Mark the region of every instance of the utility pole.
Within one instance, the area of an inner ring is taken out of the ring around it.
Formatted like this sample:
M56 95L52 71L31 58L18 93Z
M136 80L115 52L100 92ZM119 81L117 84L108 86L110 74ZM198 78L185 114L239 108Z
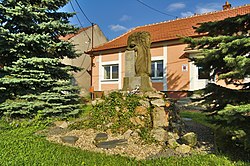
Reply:
M91 62L90 77L91 75L90 84L90 88L91 98L93 101L94 95L94 91L93 82L92 84L93 80L93 77L92 79L93 75L93 62L94 54L93 56L94 41L94 23L91 23L92 27L92 31L91 40L92 44L91 45L91 52L90 59L91 57Z

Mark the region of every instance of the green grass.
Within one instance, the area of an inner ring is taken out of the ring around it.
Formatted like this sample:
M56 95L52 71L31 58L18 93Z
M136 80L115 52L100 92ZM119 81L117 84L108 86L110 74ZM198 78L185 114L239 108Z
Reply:
M80 149L52 143L46 140L45 137L39 136L34 134L37 129L36 127L16 128L10 127L6 124L0 121L0 165L3 166L30 166L38 165L51 166L55 165L58 166L74 166L87 165L92 166L96 165L99 166L103 165L118 166L140 165L142 166L147 165L162 166L160 165L177 166L200 166L198 165L206 166L223 165L230 166L239 165L246 166L248 163L240 162L234 163L227 158L222 156L216 156L212 154L208 155L197 155L186 157L176 157L164 158L152 160L147 160L137 161L132 158L121 157L120 155L110 156L103 154L84 151Z

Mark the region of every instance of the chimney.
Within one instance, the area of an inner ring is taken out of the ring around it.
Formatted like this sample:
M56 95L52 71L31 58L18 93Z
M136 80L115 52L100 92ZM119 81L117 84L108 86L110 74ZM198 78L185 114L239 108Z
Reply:
M223 10L227 10L231 8L231 4L227 1L226 1L224 6L223 4Z

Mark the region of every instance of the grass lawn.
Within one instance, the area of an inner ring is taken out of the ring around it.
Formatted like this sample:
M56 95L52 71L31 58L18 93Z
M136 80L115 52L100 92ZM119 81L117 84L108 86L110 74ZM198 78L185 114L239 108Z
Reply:
M118 166L120 165L124 166L131 165L141 166L148 165L156 165L163 166L161 165L176 166L200 166L198 165L207 166L224 165L228 166L235 165L240 165L244 166L249 164L248 163L240 162L231 162L228 158L221 156L217 156L212 154L206 155L198 155L187 157L173 157L164 159L164 158L152 160L147 160L137 161L133 159L119 156L108 156L104 154L95 153L81 150L77 148L69 147L61 145L48 142L44 137L33 134L37 129L34 127L18 128L14 128L10 127L4 123L0 121L0 166L11 166L28 165L32 166L37 165L51 166L55 165L60 166L73 166L88 165L92 166L97 165L97 166L104 165Z

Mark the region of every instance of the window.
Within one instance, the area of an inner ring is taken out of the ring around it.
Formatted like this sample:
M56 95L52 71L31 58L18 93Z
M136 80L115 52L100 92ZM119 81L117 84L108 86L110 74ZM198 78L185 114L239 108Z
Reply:
M151 78L154 79L161 79L163 76L163 60L159 60L155 61L152 61L151 64Z
M202 68L204 67L198 67L198 79L209 79L209 72L206 71Z
M115 65L105 65L103 66L104 72L104 80L118 80L119 76L119 68L118 64L113 64Z

